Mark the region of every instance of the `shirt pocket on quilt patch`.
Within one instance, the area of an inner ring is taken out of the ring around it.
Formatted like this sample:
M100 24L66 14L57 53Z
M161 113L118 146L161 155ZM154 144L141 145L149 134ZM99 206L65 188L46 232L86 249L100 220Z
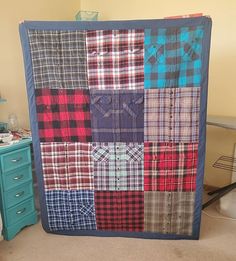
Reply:
M196 30L198 31L193 31L188 33L188 40L185 40L181 42L181 49L182 55L181 59L183 63L186 62L193 62L200 59L201 58L201 54L202 36L202 30Z
M131 96L124 97L122 101L122 105L123 109L129 116L133 118L137 118L142 112L143 114L144 104L144 94L142 93L138 93Z
M91 105L92 109L95 109L94 113L98 113L98 116L106 117L110 117L112 113L112 97L107 95L100 95L91 98Z
M132 46L125 48L121 48L118 52L119 56L123 58L131 57L135 58L136 57L143 56L143 51L145 50L141 47L137 46L130 47Z
M152 43L150 44L145 45L145 62L146 64L150 64L152 66L157 64L161 64L165 62L165 48L164 44Z
M109 156L110 156L109 152L109 148L107 147L94 147L92 150L92 158L93 158L95 162L108 162L109 160Z
M78 207L78 211L80 216L88 216L95 215L94 208L93 204L89 202L80 202Z
M126 160L130 162L142 162L143 160L143 145L139 144L129 144L128 146L127 144L126 151Z

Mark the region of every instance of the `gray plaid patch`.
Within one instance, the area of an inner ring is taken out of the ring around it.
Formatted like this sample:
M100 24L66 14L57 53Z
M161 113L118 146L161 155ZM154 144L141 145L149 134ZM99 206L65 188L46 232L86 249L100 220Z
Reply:
M141 161L143 160L143 146L137 146L137 144L131 143L126 147L126 151L127 159L132 162Z
M99 161L105 161L109 159L109 148L105 146L101 145L100 147L93 147L93 156L94 160Z
M32 64L34 74L35 88L46 88L57 89L61 88L68 89L74 89L78 88L83 89L88 89L87 70L86 47L86 33L82 31L65 31L35 30L29 30L28 33L30 46L31 50Z
M106 191L108 190L113 191L143 190L143 144L139 143L92 143L92 156L94 164L94 178L95 190L99 190Z
M165 234L172 233L170 234L192 235L192 230L194 210L195 192L144 192L144 231L153 232L159 232Z

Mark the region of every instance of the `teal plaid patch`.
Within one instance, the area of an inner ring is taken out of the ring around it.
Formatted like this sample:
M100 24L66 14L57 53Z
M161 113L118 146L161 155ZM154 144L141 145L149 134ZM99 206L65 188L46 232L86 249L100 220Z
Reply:
M145 89L155 88L176 87L196 87L200 86L201 80L201 68L202 62L201 58L202 48L202 40L204 32L202 26L191 26L193 27L170 28L148 29L145 30L145 37L144 44L145 42L144 73L145 77L144 86Z

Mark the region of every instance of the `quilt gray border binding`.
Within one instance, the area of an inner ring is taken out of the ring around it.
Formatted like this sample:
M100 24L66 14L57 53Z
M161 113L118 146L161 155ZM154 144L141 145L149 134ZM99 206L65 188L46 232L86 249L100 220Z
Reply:
M116 21L81 22L57 21L53 22L35 21L25 21L19 25L20 36L22 45L25 71L25 76L27 89L32 136L35 161L36 173L38 182L41 211L41 215L42 225L45 231L49 233L68 235L93 236L108 237L128 237L154 239L199 239L201 218L202 200L203 181L205 160L206 128L206 112L207 104L208 82L209 54L210 50L211 28L212 23L211 18L205 16L195 18L173 19L134 20ZM66 231L50 231L48 225L47 213L44 188L42 172L42 164L40 150L40 145L38 131L38 122L37 122L33 74L28 35L27 32L29 29L50 30L69 30L124 29L147 29L159 27L188 26L197 26L202 25L204 29L202 59L202 65L201 74L202 76L201 83L199 131L199 138L198 161L197 169L196 192L194 210L193 232L191 236L171 234L167 234L144 232L125 232L80 230Z

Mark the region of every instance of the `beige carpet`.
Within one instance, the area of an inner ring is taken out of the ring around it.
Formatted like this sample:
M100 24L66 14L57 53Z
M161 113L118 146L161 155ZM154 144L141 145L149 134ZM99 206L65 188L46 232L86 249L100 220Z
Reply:
M203 213L202 215L201 238L199 241L190 241L182 240L178 241L117 238L81 237L74 237L54 235L45 233L42 228L40 222L36 225L26 228L22 231L11 241L0 241L0 260L3 261L91 261L115 261L119 260L126 261L157 260L163 261L168 260L189 260L206 261L210 260L215 261L236 261L236 221L212 218ZM214 206L206 210L211 215L220 216L215 210Z

